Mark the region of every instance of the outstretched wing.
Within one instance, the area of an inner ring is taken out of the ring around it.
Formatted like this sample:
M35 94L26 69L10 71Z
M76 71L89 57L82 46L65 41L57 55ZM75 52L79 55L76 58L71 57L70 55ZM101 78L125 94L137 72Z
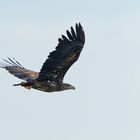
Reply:
M39 74L36 72L29 70L25 69L18 61L13 58L13 59L8 58L8 60L3 59L6 63L7 61L7 64L2 66L1 67L5 69L15 76L21 79L26 81L30 81L37 78Z
M55 50L49 54L48 58L43 65L39 74L38 80L48 80L53 81L59 83L63 82L63 78L65 74L74 62L77 61L82 50L85 42L85 36L84 31L80 23L75 25L75 31L73 27L71 27L71 31L66 30L67 36L67 37L63 35L62 34L62 38L59 38L58 41L59 42Z

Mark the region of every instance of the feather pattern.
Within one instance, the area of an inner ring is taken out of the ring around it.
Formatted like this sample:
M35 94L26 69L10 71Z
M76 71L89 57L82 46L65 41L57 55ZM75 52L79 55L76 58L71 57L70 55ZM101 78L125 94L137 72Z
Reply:
M5 69L10 73L19 78L26 81L30 81L36 79L38 77L38 73L30 70L25 69L15 58L12 59L8 57L8 60L4 59L3 60L8 64L6 64L2 66L1 67Z
M43 65L40 71L39 75L38 80L46 80L53 81L57 83L61 83L63 82L63 78L65 74L74 62L77 61L82 50L85 42L85 36L84 31L80 23L78 25L77 23L74 31L73 27L71 27L71 31L66 30L67 36L67 37L63 35L61 36L63 37L58 39L58 44L55 50L49 54L48 58L47 59Z

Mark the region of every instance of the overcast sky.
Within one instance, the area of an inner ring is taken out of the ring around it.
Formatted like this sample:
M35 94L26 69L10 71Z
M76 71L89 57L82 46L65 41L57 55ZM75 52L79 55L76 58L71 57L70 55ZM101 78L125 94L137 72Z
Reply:
M140 0L119 0L115 1L111 0L73 0L69 1L63 0L58 1L54 0L49 1L45 0L23 0L5 0L0 2L0 59L8 57L14 57L22 63L26 68L39 71L43 63L51 50L52 52L57 44L57 39L71 26L75 26L75 22L80 22L84 28L86 36L86 43L79 59L72 67L67 74L64 81L77 87L75 91L70 90L57 93L47 93L35 90L27 90L21 87L13 87L12 85L22 81L9 74L1 68L0 73L1 80L0 81L0 140L140 140L140 38Z

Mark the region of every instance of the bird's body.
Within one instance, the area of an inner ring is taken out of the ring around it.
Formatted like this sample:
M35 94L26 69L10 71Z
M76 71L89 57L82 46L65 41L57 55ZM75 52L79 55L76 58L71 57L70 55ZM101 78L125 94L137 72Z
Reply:
M8 60L3 59L9 65L4 66L0 66L3 68L7 70L12 74L17 77L27 82L21 82L20 84L16 84L13 86L22 86L28 89L34 88L35 89L47 92L51 92L60 91L71 89L75 89L75 87L69 84L65 83L63 83L63 80L66 73L71 66L79 57L84 45L85 41L85 37L83 29L80 23L78 25L77 23L74 31L73 27L71 27L71 31L66 30L67 36L67 37L63 35L61 36L63 37L58 39L58 44L55 50L49 54L49 55L42 67L39 73L29 70L25 69L16 59L12 59L8 58Z
M30 82L22 82L19 84L14 84L14 86L20 86L18 85L25 87L27 89L31 89L31 88L42 91L47 92L52 92L61 91L69 89L74 89L76 88L68 84L64 83L59 84L48 81L42 81L34 80Z

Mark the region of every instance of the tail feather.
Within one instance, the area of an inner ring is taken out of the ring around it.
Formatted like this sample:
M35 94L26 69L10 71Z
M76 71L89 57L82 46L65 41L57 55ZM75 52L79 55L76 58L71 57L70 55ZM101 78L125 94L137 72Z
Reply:
M23 84L21 83L17 84L12 85L14 86L21 86Z
M18 84L14 84L13 86L22 86L27 89L31 89L32 87L32 85L30 83L22 82Z

